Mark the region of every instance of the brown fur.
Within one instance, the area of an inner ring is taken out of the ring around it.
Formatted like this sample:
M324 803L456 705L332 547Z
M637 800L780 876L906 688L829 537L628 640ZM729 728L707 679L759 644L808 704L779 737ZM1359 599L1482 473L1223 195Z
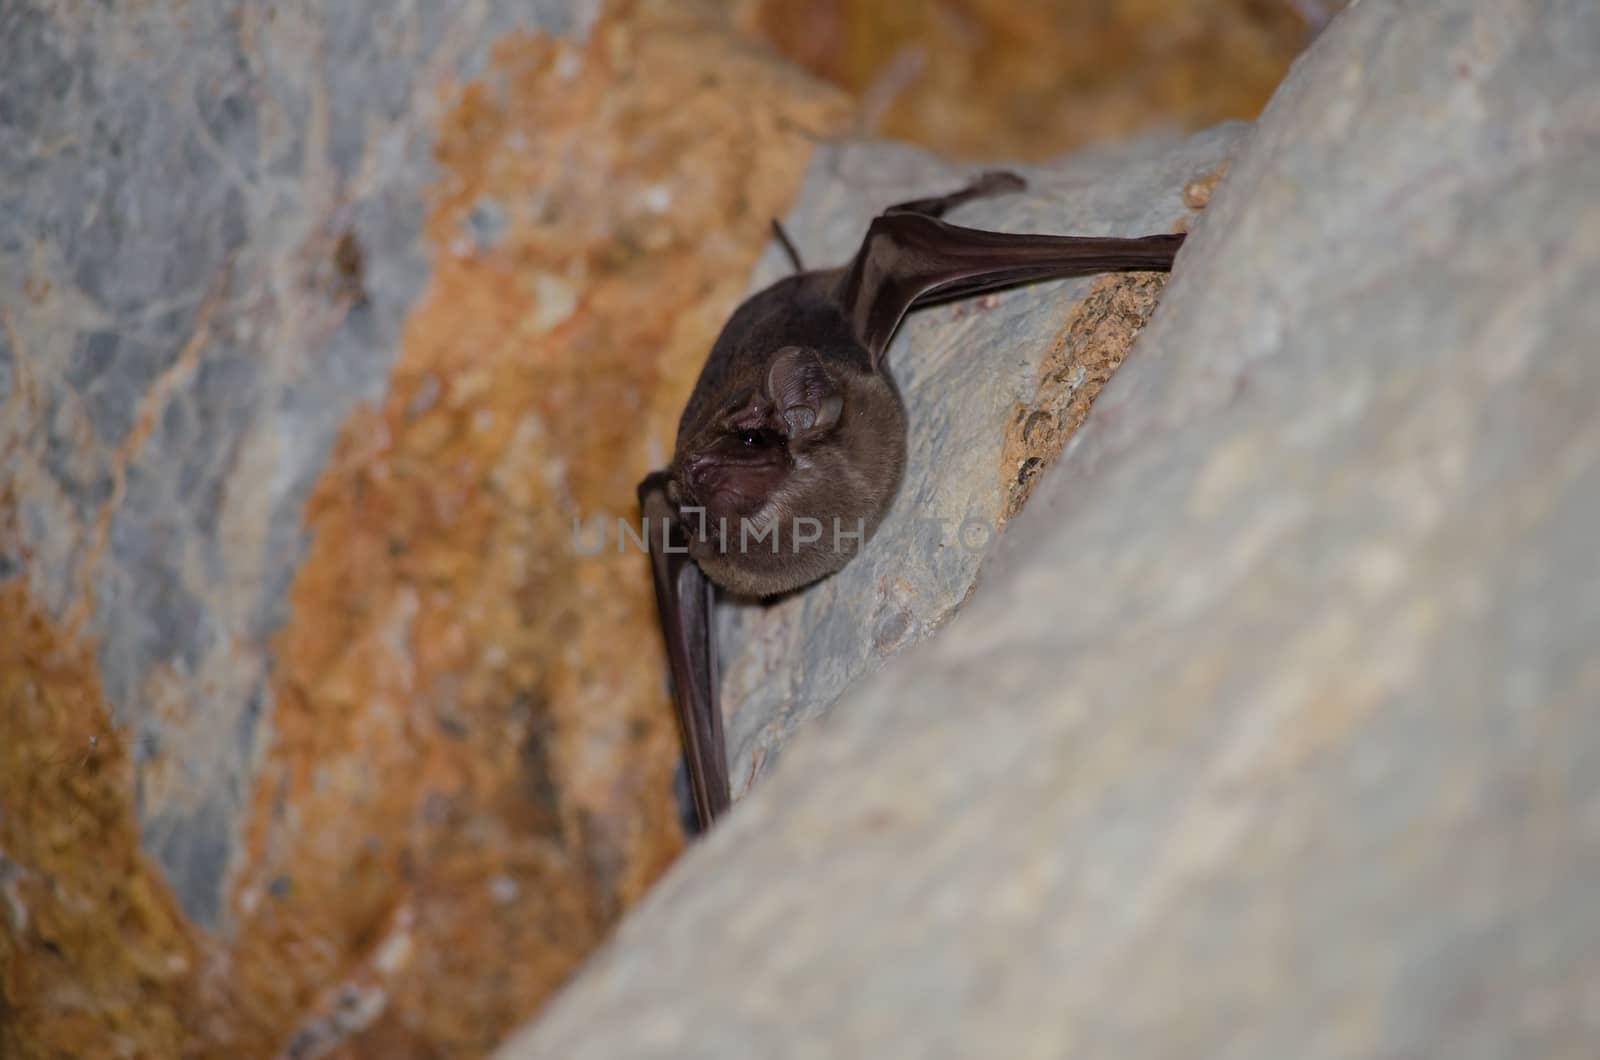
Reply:
M823 436L789 444L782 479L753 511L719 510L713 501L695 496L680 484L685 503L707 507L708 533L702 537L690 532L690 555L712 581L742 596L765 597L796 589L841 569L873 534L892 505L904 469L906 428L903 404L887 375L844 369L837 380L843 392L843 410L836 428ZM795 522L808 517L820 523L821 539L807 542L812 524ZM717 534L723 518L727 518L727 537ZM749 530L741 542L741 525Z

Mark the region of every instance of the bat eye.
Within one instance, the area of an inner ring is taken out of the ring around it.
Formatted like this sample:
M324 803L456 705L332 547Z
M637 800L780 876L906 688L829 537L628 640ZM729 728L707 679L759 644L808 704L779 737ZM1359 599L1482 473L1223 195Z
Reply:
M777 432L769 429L753 429L742 431L739 436L741 442L747 449L770 449L782 444L783 439Z

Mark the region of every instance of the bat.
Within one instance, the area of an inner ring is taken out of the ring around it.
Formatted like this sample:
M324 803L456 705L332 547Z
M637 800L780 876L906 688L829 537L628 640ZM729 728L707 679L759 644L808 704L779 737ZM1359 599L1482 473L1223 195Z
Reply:
M989 172L951 194L894 205L873 219L855 256L841 267L806 271L780 225L773 228L796 266L794 273L750 297L735 310L716 340L681 417L671 464L643 478L638 493L692 799L695 832L704 831L730 806L730 793L712 621L717 588L745 597L768 598L797 590L842 569L870 539L895 499L906 459L906 416L901 398L885 364L885 353L902 319L912 309L1034 281L1107 272L1170 269L1183 234L1122 238L1000 233L956 226L940 219L948 210L972 199L1024 189L1024 180L1008 172Z

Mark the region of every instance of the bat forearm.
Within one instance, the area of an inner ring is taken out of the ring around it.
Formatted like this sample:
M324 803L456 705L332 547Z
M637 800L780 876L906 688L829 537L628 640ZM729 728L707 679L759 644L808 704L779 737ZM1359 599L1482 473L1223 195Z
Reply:
M659 620L671 675L674 700L698 826L703 832L728 808L731 799L718 688L717 662L711 625L714 603L714 587L687 554L687 538L665 490L670 477L664 472L654 472L641 482L638 491L648 545Z

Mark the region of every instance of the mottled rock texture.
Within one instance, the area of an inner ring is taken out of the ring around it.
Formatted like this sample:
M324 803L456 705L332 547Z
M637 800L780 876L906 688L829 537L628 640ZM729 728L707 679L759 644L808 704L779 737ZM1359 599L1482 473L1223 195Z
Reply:
M642 557L573 553L574 514L631 509L636 478L659 459L695 370L802 175L814 144L848 117L844 97L749 46L715 4L585 2L355 5L198 2L103 6L39 1L0 5L0 1000L3 1056L479 1056L540 1003L676 855L682 843L670 790L678 751Z
M1600 418L1600 80L1600 9L1587 0L1362 0L1338 17L1289 77L1218 185L1151 323L1062 457L1041 475L958 617L848 694L626 920L612 945L501 1055L506 1058L918 1056L1323 1058L1388 1056L1591 1057L1600 1029ZM804 683L875 628L779 628L795 645L754 687Z
M779 63L723 3L568 1L353 7L196 1L107 7L32 0L0 6L0 1054L23 1056L478 1056L533 1011L676 856L682 844L670 791L677 750L643 558L614 548L587 555L573 543L574 519L633 515L633 482L665 459L676 417L706 350L810 165L794 234L816 260L847 256L869 214L888 202L968 175L911 151L814 148L858 121L844 95ZM932 314L907 330L905 371L926 443L912 481L954 518L894 556L861 562L849 580L772 612L727 610L743 788L801 721L826 708L850 680L934 630L969 590L980 559L1151 313L1160 281L1146 277L1045 288ZM1184 224L1183 184L1211 172L1238 140L1239 128L1041 168L1029 195L969 210L968 221L1038 229L1133 232ZM809 622L839 653L796 682L792 661ZM1000 364L962 355L1022 337ZM959 419L940 387L962 390ZM1004 91L988 80L972 104Z
M1294 58L1342 0L894 0L731 0L741 23L807 69L847 90L861 103L851 127L861 137L885 137L919 143L947 157L1047 159L1072 149L1155 129L1195 131L1226 120L1255 118Z

